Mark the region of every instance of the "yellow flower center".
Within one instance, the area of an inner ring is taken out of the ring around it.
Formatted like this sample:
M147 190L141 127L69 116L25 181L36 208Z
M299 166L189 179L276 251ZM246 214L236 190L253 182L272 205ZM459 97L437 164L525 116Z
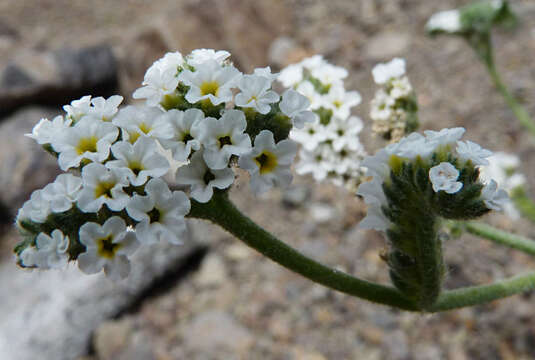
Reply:
M97 152L97 145L98 139L95 135L90 137L82 138L80 139L76 148L78 155L81 155L86 152Z
M113 237L114 236L110 235L109 236L105 238L101 238L96 241L97 243L97 252L99 256L108 259L112 259L114 258L116 253L122 246L122 244L113 243Z
M216 81L206 81L208 82L203 82L201 86L200 87L201 95L204 96L210 94L216 96L218 95L219 85L220 84Z
M136 161L131 161L128 165L129 167L136 176L144 169L143 165L140 162Z
M254 159L258 166L259 166L260 170L259 169L260 174L264 174L272 172L276 167L277 165L277 159L276 155L268 151L264 151L263 153L256 157Z
M336 108L340 108L343 104L340 100L337 100L333 102L333 104Z
M96 186L95 191L95 198L99 198L99 197L103 196L107 198L112 198L112 196L111 191L116 184L117 183L111 182L101 182Z
M141 123L140 123L138 127L144 134L148 134L152 129L153 128L149 126L143 122ZM139 138L139 135L138 136Z
M129 133L129 142L132 144L134 144L141 135L141 134L137 132L132 132L134 133Z

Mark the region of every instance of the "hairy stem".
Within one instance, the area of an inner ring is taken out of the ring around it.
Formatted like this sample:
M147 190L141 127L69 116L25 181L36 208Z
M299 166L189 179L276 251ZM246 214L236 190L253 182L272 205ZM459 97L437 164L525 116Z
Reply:
M519 250L535 257L535 242L534 240L517 235L509 233L486 224L475 222L463 222L463 227L470 233L503 245Z
M220 226L248 245L279 264L315 282L335 290L373 302L411 311L418 311L416 305L406 298L395 288L374 283L354 277L342 272L323 265L305 256L276 238L271 234L260 227L237 209L228 198L226 193L217 192L208 203L204 204L193 201L189 217L209 220Z
M431 312L439 312L486 303L495 300L507 297L516 294L535 289L535 272L531 272L526 274L517 276L501 281L492 284L469 287L443 292L431 309L427 310Z

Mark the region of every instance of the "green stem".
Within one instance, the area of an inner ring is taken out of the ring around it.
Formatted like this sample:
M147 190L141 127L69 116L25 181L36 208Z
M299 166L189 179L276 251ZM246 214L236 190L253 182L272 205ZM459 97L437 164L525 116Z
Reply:
M521 214L525 218L535 223L535 203L527 196L526 192L522 186L518 186L512 190L510 197L514 204L516 208Z
M535 241L531 239L503 231L486 224L475 222L466 222L462 224L466 230L470 233L495 242L521 251L531 255L535 256Z
M486 67L493 82L498 91L502 94L506 102L522 125L535 136L535 125L526 109L519 103L509 91L507 87L502 80L500 75L496 67L493 55L492 44L490 39L490 35L489 35L478 40L473 41L472 46ZM479 42L479 47L475 44Z
M192 206L189 217L209 220L220 226L248 245L279 264L317 283L341 292L377 303L411 311L418 311L416 305L406 298L395 288L374 283L354 277L342 272L323 265L303 255L264 230L243 214L234 206L225 193L217 192L208 203L203 204L192 200Z
M517 276L488 285L475 286L443 292L437 301L429 311L434 312L446 311L459 308L481 304L531 290L535 289L535 272L531 272L526 274Z

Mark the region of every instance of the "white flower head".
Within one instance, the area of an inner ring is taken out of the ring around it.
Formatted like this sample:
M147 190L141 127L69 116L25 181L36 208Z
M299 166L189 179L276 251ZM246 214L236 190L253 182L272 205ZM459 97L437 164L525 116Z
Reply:
M79 230L80 241L86 248L86 252L82 253L78 258L78 265L81 271L87 274L94 274L99 272L104 269L105 274L113 280L118 280L127 277L130 272L130 264L128 256L132 255L139 246L135 233L127 230L124 220L119 217L115 216L108 219L102 226L96 223L90 222L83 225Z
M240 77L241 73L232 65L224 66L213 60L209 60L196 66L195 71L185 70L179 75L179 80L190 87L185 97L188 102L193 104L203 100L209 100L214 106L232 100L233 96L231 89L235 86Z
M303 81L303 82L296 86L295 90L300 94L306 97L310 104L308 108L310 110L315 110L321 107L330 108L333 106L329 102L329 98L319 93L311 82L307 81Z
M333 170L332 162L329 161L332 148L326 144L321 144L310 150L301 150L299 153L299 160L295 166L296 173L300 175L311 174L317 182L325 180L329 172Z
M310 103L307 98L296 91L290 89L285 91L282 95L282 99L279 105L281 111L292 120L293 125L298 128L302 128L306 123L310 123L316 121L316 116L313 112L308 110L310 105Z
M184 237L187 231L184 217L189 213L191 205L190 201L183 191L178 191L171 192L165 182L159 178L155 178L150 180L145 187L146 196L136 195L131 199L126 208L129 216L139 222L134 229L140 242L149 244L162 240L175 244L181 244Z
M362 146L359 140L358 135L363 128L363 123L360 118L353 116L345 119L337 117L333 117L325 130L330 140L332 140L332 146L335 151L340 151L346 147L351 150L361 149Z
M65 171L73 167L78 167L83 160L95 162L102 162L108 158L111 145L118 137L118 130L116 126L112 124L85 117L79 121L72 127L67 128L58 136L52 140L52 146L55 151L59 153L58 162L61 169Z
M459 10L455 9L451 10L443 11L433 14L426 24L426 30L430 32L442 31L448 33L453 33L457 32L461 30L461 18Z
M395 103L395 99L388 94L384 89L379 89L375 94L375 95L371 102L370 111L370 116L373 121L380 121L384 122L390 120L393 115L393 107Z
M20 256L24 266L30 267L34 266L43 269L60 268L66 265L69 259L67 251L69 247L69 238L65 236L58 228L52 231L51 235L44 233L39 233L36 239L36 247L27 247Z
M251 141L249 136L245 131L247 124L245 117L242 111L236 110L227 110L220 119L211 118L207 118L202 121L199 126L194 129L196 139L198 130L198 137L205 149L204 154L204 159L207 165L212 169L222 169L227 167L231 156L235 155L239 156L248 152L251 148Z
M57 213L64 212L70 209L75 201L82 186L82 180L81 178L68 173L58 175L54 182L47 185L43 190L42 197L49 202L51 211Z
M503 190L510 191L519 186L525 185L526 181L525 175L519 172L520 160L516 155L501 152L497 152L488 158L489 165L480 167L480 178L483 182L487 183L494 179Z
M297 150L297 144L291 140L283 140L275 144L273 133L268 130L263 130L255 137L254 146L249 154L240 156L238 165L249 172L251 176L250 184L253 192L258 195L267 191L274 186L286 187L292 182L292 176L290 167L295 157Z
M267 77L255 75L243 75L239 82L238 86L241 92L237 94L234 101L237 106L248 108L252 108L262 114L266 114L270 112L271 108L270 104L277 102L279 100L279 96L275 91L270 90L272 81Z
M409 80L407 76L403 76L401 77L392 79L390 83L391 87L389 94L395 100L399 99L406 98L411 94L413 90Z
M176 179L176 183L184 185L191 185L191 197L199 202L204 203L208 202L212 197L214 187L220 189L225 189L232 185L234 181L234 173L232 169L226 168L219 170L211 170L206 164L203 157L203 149L194 153L189 164L181 167L177 170Z
M317 148L319 144L328 139L331 132L325 131L325 127L317 122L311 123L306 123L302 129L292 128L289 137L293 140L301 144L306 151L312 151Z
M470 160L474 165L488 165L489 161L486 159L492 155L492 152L488 150L483 148L479 145L473 142L467 140L466 142L461 141L457 141L457 146L456 150L459 157L466 161Z
M130 183L134 186L140 186L146 183L149 177L160 177L166 174L169 169L169 163L166 158L157 151L155 140L147 137L142 137L132 145L129 141L120 141L111 146L111 150L116 160L109 161L104 165L109 168L113 168L124 169Z
M172 151L173 158L178 161L186 161L192 152L200 149L200 141L194 137L194 133L196 134L193 128L199 125L204 119L204 114L201 110L194 108L185 111L181 111L174 109L170 110L160 116L164 122L171 124L173 131L173 135L170 139L160 140L163 147Z
M377 84L384 84L391 80L391 79L398 78L404 75L406 66L405 60L401 58L393 58L390 62L386 63L382 63L378 64L373 68L372 73L374 80Z
M368 206L366 217L359 223L359 227L363 229L374 229L380 231L385 231L390 227L390 223L380 208L388 203L382 187L382 182L379 177L374 177L371 181L365 182L358 187L357 194L363 197L365 202Z
M436 147L455 143L462 138L466 130L462 127L457 127L455 128L444 128L439 131L425 130L424 133L428 142L434 143Z
M107 205L109 209L116 211L120 211L124 209L128 203L129 197L124 191L123 188L128 186L127 174L125 170L116 168L110 169L99 163L93 163L85 166L82 170L82 175L83 187L77 197L77 206L84 212L97 212L103 205Z
M229 58L231 54L224 50L219 50L217 51L213 49L196 49L191 52L191 54L187 56L187 63L192 66L196 67L206 62L213 61L220 65L221 65Z
M178 75L179 70L184 66L184 58L181 53L177 51L178 52L170 52L166 53L163 57L154 62L149 69L153 68L157 68L163 73L171 69L174 71L173 77L174 76Z
M180 79L176 76L177 71L174 67L164 68L154 66L148 69L146 73L142 84L144 86L136 90L133 94L133 99L146 99L146 104L149 106L158 106L164 99L168 95L175 94Z
M84 116L90 114L91 104L91 96L87 95L77 100L74 100L68 105L63 106L63 108L67 114L65 119L68 119L72 122L76 122L80 120Z
M50 203L44 196L43 189L39 190L35 190L31 195L30 199L26 201L23 205L22 210L22 215L24 218L28 218L32 221L38 223L44 223L49 215L51 214Z
M172 137L173 133L172 125L164 118L160 117L163 113L160 109L154 107L140 106L134 106L130 105L121 109L112 122L123 130L123 140L127 140L134 144L140 136L147 136L157 140L164 139L169 139Z
M39 122L39 123L34 126L31 134L24 134L28 137L34 139L37 143L41 145L48 144L52 143L53 139L63 132L63 130L71 126L72 121L69 117L64 119L62 115L58 115L51 121L43 117Z
M495 180L491 180L490 182L485 185L481 192L481 196L487 208L492 210L501 211L509 204L510 200L508 195L506 191L502 189L497 189L498 185Z
M92 106L89 110L88 116L90 116L96 119L106 122L110 122L118 111L119 106L123 100L123 97L119 95L114 95L106 99L99 97L93 98L91 101Z
M443 162L431 168L429 172L429 177L431 181L432 185L434 191L437 192L442 190L449 194L452 194L457 192L463 187L463 183L457 181L460 173L451 163L447 162Z

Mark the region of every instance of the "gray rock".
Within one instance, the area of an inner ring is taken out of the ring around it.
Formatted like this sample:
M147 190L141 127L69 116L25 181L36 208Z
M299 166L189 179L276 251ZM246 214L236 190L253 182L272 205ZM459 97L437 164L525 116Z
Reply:
M56 110L40 107L30 107L13 114L0 124L0 186L3 190L0 194L0 202L9 212L4 216L13 216L29 196L33 190L43 187L55 178L60 171L55 158L46 152L33 140L24 136L25 133L31 133L33 127L43 117L51 119L60 112Z
M31 50L20 51L0 73L0 116L28 104L45 104L62 105L86 94L101 95L110 95L118 88L118 63L109 45L98 45L80 49L63 48L53 52L39 52Z
M139 294L145 293L154 281L184 264L199 248L191 239L196 236L193 229L191 235L184 246L177 246L162 244L142 248L133 256L131 275L125 280L114 283L101 274L89 276L82 273L72 264L67 269L55 271L29 271L18 268L11 262L0 265L0 281L2 285L0 315L0 360L18 359L69 360L87 354L91 336L100 323L118 314L134 302ZM116 342L107 342L107 349L114 349L127 340L128 329L121 333ZM128 339L130 343L140 345L132 347L145 354L149 351L145 345L134 339ZM103 346L102 336L99 340L99 345Z

